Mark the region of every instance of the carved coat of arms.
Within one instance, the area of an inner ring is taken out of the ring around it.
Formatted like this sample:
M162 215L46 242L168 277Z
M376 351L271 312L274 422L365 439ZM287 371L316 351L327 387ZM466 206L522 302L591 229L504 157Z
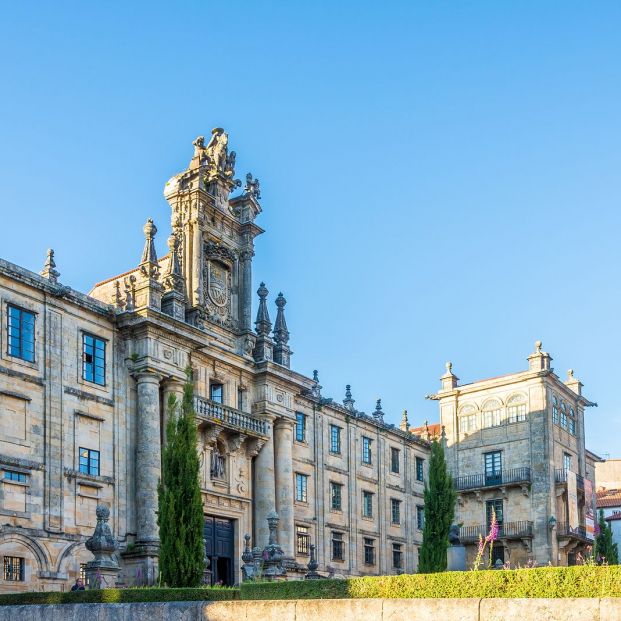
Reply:
M217 263L209 262L208 271L208 294L212 303L221 308L228 306L229 297L228 274L228 270Z

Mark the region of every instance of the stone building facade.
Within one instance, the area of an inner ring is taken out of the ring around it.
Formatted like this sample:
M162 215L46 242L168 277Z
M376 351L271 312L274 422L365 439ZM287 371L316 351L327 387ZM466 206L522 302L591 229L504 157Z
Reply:
M472 562L476 554L479 537L487 535L493 510L500 524L499 540L494 547L492 562L500 564L508 563L512 566L574 564L576 556L592 544L594 533L594 463L598 458L585 449L584 422L586 408L596 405L582 396L582 385L570 369L566 380L562 381L550 366L552 359L537 341L534 352L528 357L528 370L503 376L460 385L449 362L441 381L441 389L430 398L438 401L447 450L447 459L458 494L456 521L462 524L459 536L467 548L468 562Z
M208 143L199 136L188 168L168 181L164 193L172 212L167 256L157 258L154 241L158 228L148 219L142 256L134 268L99 283L86 296L62 284L51 251L40 275L0 260L0 516L0 591L66 589L91 557L83 545L96 524L95 506L106 503L111 509L110 526L120 545L121 581L127 585L153 583L158 579L157 493L169 395L181 396L186 369L191 367L195 390L207 554L211 581L238 582L245 533L251 534L253 546L268 542L267 515L275 509L280 517L278 536L292 576L304 571L310 542L316 544L320 571L356 575L414 571L421 537L422 496L429 442L409 433L406 420L400 430L384 423L380 402L370 416L356 409L349 387L342 405L322 396L317 374L311 378L291 370L284 295L276 296L276 318L272 325L267 302L269 292L262 282L258 289L258 313L252 326L254 238L264 231L254 222L261 211L259 181L248 173L244 187L235 177L235 153L229 150L227 133L217 127Z

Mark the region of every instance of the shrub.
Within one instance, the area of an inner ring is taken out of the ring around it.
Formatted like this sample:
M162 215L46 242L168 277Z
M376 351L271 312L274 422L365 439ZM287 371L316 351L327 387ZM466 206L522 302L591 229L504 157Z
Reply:
M160 588L129 588L127 589L109 589L61 592L30 592L7 594L0 594L0 606L13 605L97 603L120 603L194 601L206 601L235 600L240 598L239 588L192 588L182 589Z
M405 574L397 576L362 577L345 580L324 580L263 583L243 583L241 587L241 599L305 599L346 598L506 598L621 597L621 566L578 566L574 567L548 567L532 569L449 572L429 574Z

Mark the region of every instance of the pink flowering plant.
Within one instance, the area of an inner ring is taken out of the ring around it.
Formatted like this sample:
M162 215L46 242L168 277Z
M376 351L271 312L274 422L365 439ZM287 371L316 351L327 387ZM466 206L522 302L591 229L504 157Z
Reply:
M496 515L495 510L492 510L489 533L484 538L480 533L477 554L473 566L473 570L478 570L480 568L485 551L489 546L489 551L488 568L491 568L492 560L492 554L494 542L498 539L499 531L499 526Z

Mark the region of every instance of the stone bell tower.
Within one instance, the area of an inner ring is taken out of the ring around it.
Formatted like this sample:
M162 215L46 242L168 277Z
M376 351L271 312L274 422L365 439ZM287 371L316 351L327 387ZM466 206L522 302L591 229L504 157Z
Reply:
M254 337L251 326L252 278L252 259L254 255L254 238L264 231L253 222L261 211L259 181L248 172L245 186L238 196L231 198L230 194L243 185L235 176L235 152L228 149L228 136L222 128L215 128L207 145L202 135L193 142L194 153L187 169L169 180L165 187L164 194L172 209L172 229L177 242L188 305L186 316L190 323L211 330L222 337L224 343L234 344L239 353L251 356L254 345Z

